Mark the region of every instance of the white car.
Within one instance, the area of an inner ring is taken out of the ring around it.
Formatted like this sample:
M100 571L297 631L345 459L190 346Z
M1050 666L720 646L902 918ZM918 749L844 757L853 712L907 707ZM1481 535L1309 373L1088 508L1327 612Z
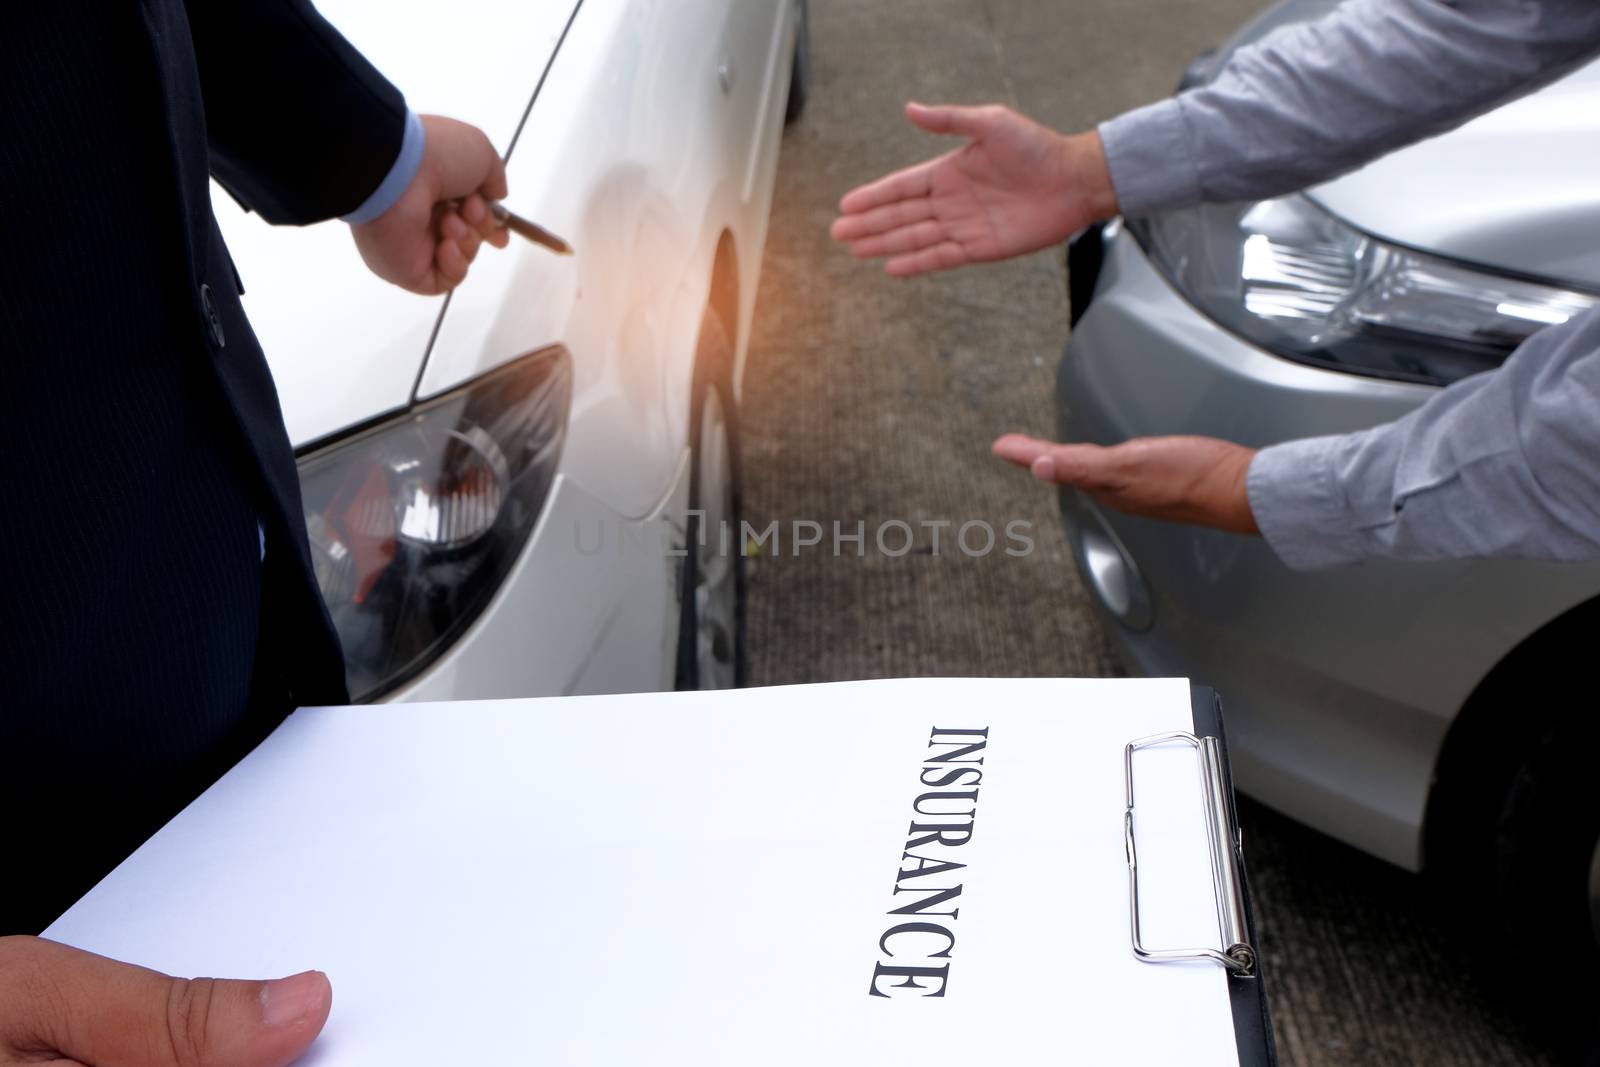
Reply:
M738 525L737 401L783 127L805 99L805 0L468 0L450 5L370 0L327 0L322 12L404 92L411 108L479 124L508 159L509 209L567 238L576 254L565 258L516 237L506 251L484 248L465 283L447 300L412 296L367 274L342 223L273 229L214 188L213 203L246 290L245 306L271 363L299 464L317 576L343 641L352 696L361 700L459 699L737 685L743 679L742 570L707 532Z

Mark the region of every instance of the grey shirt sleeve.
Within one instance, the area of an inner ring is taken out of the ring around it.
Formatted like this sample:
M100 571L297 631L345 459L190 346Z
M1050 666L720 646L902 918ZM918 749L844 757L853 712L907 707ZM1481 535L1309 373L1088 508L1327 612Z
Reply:
M1288 442L1257 452L1248 473L1247 488L1257 523L1273 550L1293 569L1313 569L1378 557L1412 560L1493 556L1568 561L1600 559L1600 312L1598 308L1531 336L1500 369L1458 381L1400 420L1359 433Z
M1450 128L1568 72L1600 49L1600 3L1595 0L1347 0L1322 19L1282 27L1234 54L1213 82L1113 119L1098 127L1123 214L1134 215L1206 201L1235 201L1283 194L1342 174L1393 149Z

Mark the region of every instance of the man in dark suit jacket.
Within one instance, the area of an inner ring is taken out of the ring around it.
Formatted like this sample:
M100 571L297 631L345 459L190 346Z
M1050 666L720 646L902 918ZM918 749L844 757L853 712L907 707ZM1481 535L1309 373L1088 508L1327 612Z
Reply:
M410 114L401 95L303 0L57 0L7 5L0 17L0 185L9 247L0 270L0 348L4 352L0 430L0 593L6 604L0 634L0 934L35 934L300 704L345 701L342 653L312 573L293 455L268 367L241 309L239 281L210 211L210 175L271 223L303 224L343 216L373 271L418 293L441 293L461 280L482 240L505 244L484 203L505 194L503 166L486 138L470 125ZM328 1009L328 980L315 972L274 983L185 983L25 937L0 938L0 1063L36 1058L128 1064L289 1062L315 1036Z

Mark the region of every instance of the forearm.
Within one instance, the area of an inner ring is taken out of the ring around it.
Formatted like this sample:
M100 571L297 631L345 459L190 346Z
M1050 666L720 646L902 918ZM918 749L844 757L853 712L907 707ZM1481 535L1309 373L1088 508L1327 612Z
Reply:
M1262 450L1252 462L1248 477L1249 502L1258 526L1279 556L1295 569L1312 569L1379 557L1411 560L1492 557L1577 561L1600 560L1600 311L1592 311L1566 324L1540 332L1519 348L1499 371L1476 376L1450 387L1404 418L1362 433L1298 441Z
M212 172L240 199L271 222L303 224L354 212L385 180L401 155L407 132L407 113L403 96L305 0L190 0L187 7L206 112Z
M1335 177L1405 144L1442 132L1563 74L1600 50L1600 4L1590 0L1348 0L1321 20L1284 27L1234 54L1214 82L1108 121L1099 130L1122 212L1133 215L1205 201L1233 201L1278 195Z

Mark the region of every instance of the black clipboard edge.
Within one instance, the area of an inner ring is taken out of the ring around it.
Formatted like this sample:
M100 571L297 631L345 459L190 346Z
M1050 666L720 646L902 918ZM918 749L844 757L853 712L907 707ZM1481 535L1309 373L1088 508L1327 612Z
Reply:
M1239 840L1236 836L1233 845L1237 857L1249 944L1255 947L1256 964L1252 975L1245 976L1229 972L1227 980L1240 1067L1276 1067L1278 1062L1264 986L1266 969L1257 932L1247 869ZM1237 811L1220 699L1211 687L1195 685L1190 687L1193 731L1198 736L1216 736L1223 753L1222 766L1229 808L1228 825L1238 828Z

